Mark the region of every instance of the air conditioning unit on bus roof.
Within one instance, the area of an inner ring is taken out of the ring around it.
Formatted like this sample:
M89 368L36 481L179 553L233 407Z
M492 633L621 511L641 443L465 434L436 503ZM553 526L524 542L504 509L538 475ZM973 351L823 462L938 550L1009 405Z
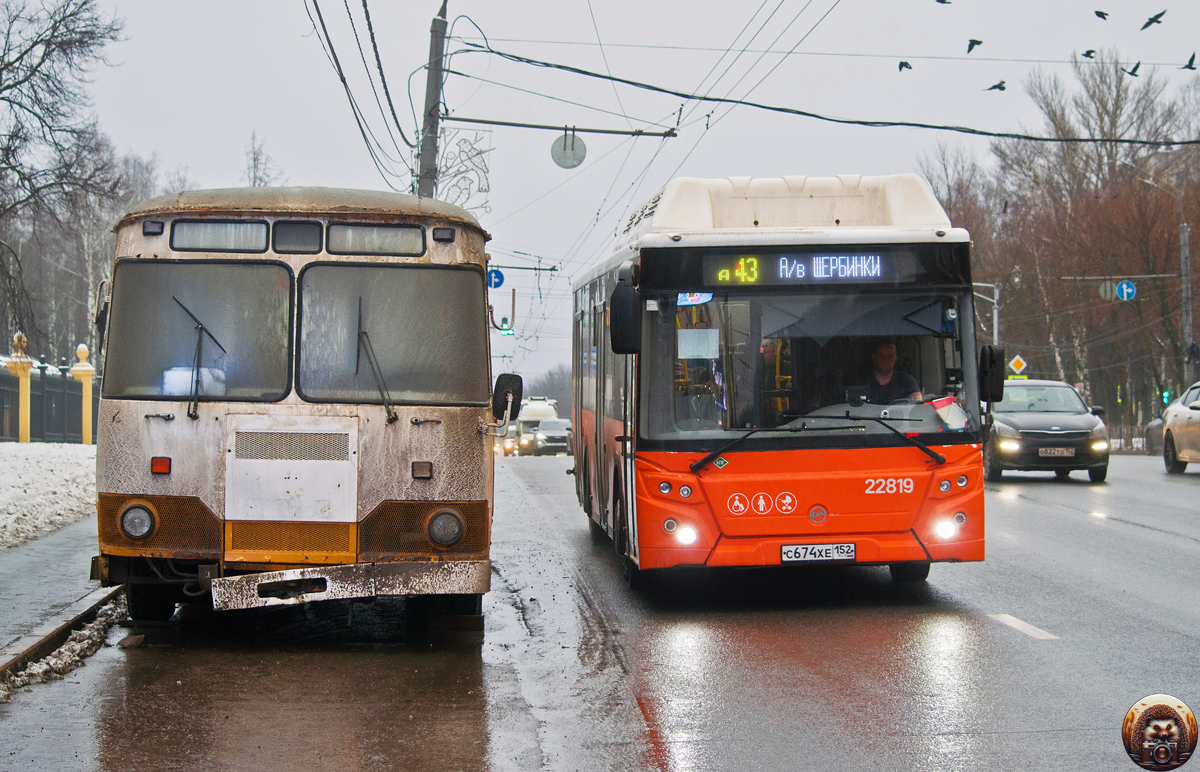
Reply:
M927 182L917 175L909 173L883 176L840 175L835 177L788 176L769 178L736 177L721 179L676 178L667 184L651 213L650 231L659 232L731 229L866 227L894 226L932 228L950 228L951 222Z

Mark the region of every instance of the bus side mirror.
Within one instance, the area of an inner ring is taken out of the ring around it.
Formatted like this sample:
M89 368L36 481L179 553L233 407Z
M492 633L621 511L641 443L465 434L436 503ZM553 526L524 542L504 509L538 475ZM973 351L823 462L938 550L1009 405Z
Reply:
M97 329L98 334L97 353L97 359L103 347L109 309L109 303L107 299L107 280L102 280L99 285L97 290L96 301L97 312L94 318L94 323Z
M612 351L617 354L640 354L642 315L642 303L640 294L624 279L617 283L610 298L610 339Z
M986 345L980 349L979 370L979 381L980 401L991 403L1002 401L1004 390L1005 353L1002 347Z
M521 405L523 385L523 381L520 375L512 374L502 374L497 377L492 398L492 409L495 420L503 421L510 405L509 398L511 394L511 411L507 417L510 422L518 417Z

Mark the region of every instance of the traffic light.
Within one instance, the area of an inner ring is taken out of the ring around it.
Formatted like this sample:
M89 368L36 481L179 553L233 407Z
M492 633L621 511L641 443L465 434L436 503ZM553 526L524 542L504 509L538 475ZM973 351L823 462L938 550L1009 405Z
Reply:
M1165 405L1169 404L1170 397L1168 391L1163 391L1162 396L1163 404Z
M508 329L501 330L500 334L503 336L514 336L514 330L510 328Z

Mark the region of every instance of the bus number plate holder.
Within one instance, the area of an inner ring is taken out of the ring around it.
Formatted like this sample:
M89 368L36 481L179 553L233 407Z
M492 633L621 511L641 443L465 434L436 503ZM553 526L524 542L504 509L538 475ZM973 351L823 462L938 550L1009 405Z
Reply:
M814 544L782 545L781 550L781 563L804 562L831 562L856 561L856 543L828 543L826 544Z

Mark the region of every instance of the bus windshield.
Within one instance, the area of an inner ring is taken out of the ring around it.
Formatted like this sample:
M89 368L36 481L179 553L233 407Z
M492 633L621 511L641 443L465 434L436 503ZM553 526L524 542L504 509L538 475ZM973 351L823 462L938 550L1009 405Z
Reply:
M302 272L300 280L298 391L308 401L381 404L383 390L398 404L484 405L489 399L487 340L483 278L477 270L409 264L314 264Z
M114 271L112 306L103 388L105 398L132 398L181 401L190 399L194 390L199 400L242 401L279 401L287 395L289 388L292 275L288 268L278 263L145 260L120 260Z
M658 296L647 303L643 351L641 433L650 440L723 438L731 429L817 429L829 433L893 434L878 418L905 434L973 430L979 426L977 410L967 397L962 352L967 347L957 323L961 309L971 309L965 293L923 293L686 294ZM860 422L846 420L846 416L871 418Z

